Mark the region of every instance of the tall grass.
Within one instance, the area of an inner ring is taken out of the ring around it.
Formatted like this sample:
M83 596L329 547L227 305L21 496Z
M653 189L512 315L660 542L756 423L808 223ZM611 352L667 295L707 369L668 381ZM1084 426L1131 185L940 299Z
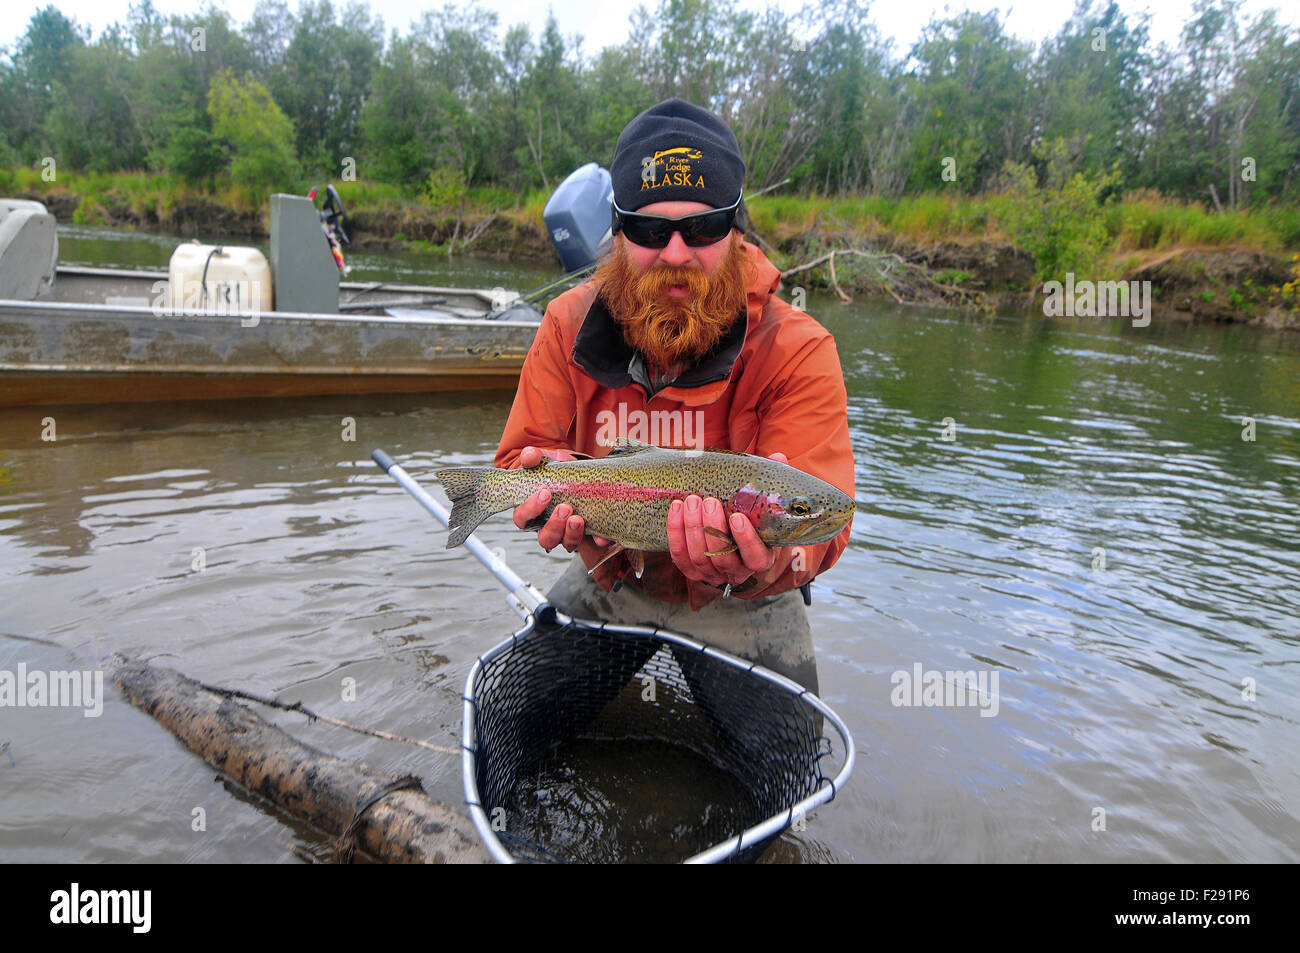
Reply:
M827 228L845 228L865 233L888 232L919 242L1002 237L997 212L998 196L964 197L942 193L932 193L914 197L894 198L877 196L855 197L783 197L761 196L746 203L758 232L779 243L808 230L817 224Z
M995 192L976 196L936 193L896 198L877 197L761 196L746 203L755 229L767 239L778 244L817 225L830 230L846 227L865 233L888 232L919 243L932 244L951 240L1005 239L1012 216L1012 199L1007 193ZM1276 205L1219 213L1199 203L1185 203L1151 193L1134 193L1103 206L1103 219L1111 241L1110 254L1192 247L1238 246L1274 253L1300 248L1300 208Z
M1275 252L1300 245L1300 210L1279 206L1271 206L1223 213L1211 211L1202 203L1176 203L1152 193L1133 194L1105 210L1107 228L1115 242L1116 251L1163 250L1189 246L1210 246L1237 245Z

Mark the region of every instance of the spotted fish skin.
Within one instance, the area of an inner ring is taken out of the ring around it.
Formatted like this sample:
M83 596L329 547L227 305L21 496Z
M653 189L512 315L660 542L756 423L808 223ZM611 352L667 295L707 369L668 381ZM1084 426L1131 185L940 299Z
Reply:
M778 461L745 453L669 449L631 443L598 460L546 461L536 468L504 469L477 466L436 471L452 502L447 548L459 546L487 516L518 506L538 489L549 489L553 497L543 517L548 517L557 505L565 503L584 519L586 532L618 542L626 549L668 552L667 517L672 502L693 495L720 499L727 514L743 513L767 546L811 545L833 539L853 517L855 499L825 481Z

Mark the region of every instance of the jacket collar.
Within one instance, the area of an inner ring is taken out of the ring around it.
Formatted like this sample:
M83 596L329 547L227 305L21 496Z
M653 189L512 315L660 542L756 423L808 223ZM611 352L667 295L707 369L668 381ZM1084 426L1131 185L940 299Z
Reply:
M574 340L572 355L574 362L589 376L603 386L616 390L637 382L651 398L660 390L649 381L644 360L626 341L620 328L598 293L594 298ZM710 353L678 375L663 390L692 390L703 388L729 378L739 358L750 328L758 324L768 299L779 284L781 274L754 245L742 244L755 266L755 276L747 289L747 309L738 314L730 329Z
M617 390L634 383L640 383L650 397L659 390L650 383L642 355L628 345L621 330L598 295L594 300L574 341L573 356L575 363L602 386ZM728 378L744 344L748 322L746 314L739 312L731 327L711 352L698 362L687 367L667 385L679 388L695 388Z

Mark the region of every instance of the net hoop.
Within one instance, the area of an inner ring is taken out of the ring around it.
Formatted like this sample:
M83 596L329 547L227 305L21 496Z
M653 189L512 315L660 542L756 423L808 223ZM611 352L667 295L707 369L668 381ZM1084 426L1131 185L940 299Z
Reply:
M547 636L536 629L538 618L560 625L576 625L615 636L655 640L706 655L716 661L765 680L815 710L838 736L843 752L843 764L833 778L825 778L813 793L736 835L699 852L683 861L694 865L724 862L747 848L775 837L794 823L796 816L807 816L813 809L832 800L848 781L855 763L855 748L849 729L840 717L816 695L790 679L760 665L671 630L656 627L628 625L572 618L545 604L527 617L523 627L477 658L468 673L462 700L462 773L465 799L472 821L490 855L499 863L510 864L520 862L502 842L483 807L478 782L478 746L476 686L486 665L530 638Z

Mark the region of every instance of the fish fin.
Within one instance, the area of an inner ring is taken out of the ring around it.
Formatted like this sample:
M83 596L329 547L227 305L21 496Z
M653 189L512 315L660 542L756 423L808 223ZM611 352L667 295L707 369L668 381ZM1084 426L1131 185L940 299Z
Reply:
M719 538L727 541L729 545L721 550L711 551L706 550L706 555L711 557L723 555L734 552L738 552L738 548L729 534L722 530L708 526L704 526L703 530L705 534Z
M651 449L660 449L653 445L631 438L621 438L609 451L606 457L619 456L625 456L645 451Z
M626 549L625 554L633 570L635 575L638 579L642 578L644 571L644 551L635 549Z
M604 555L602 559L588 570L588 577L592 576L597 570L613 557L624 551L624 547L621 543L615 542L608 552Z
M553 514L557 504L554 499L541 514L526 522L523 528L526 531L536 532L543 528Z
M461 545L468 537L487 517L521 503L528 495L517 499L518 491L510 479L504 479L499 475L513 472L490 467L460 467L436 471L437 479L442 483L452 504L448 525L449 532L447 549Z

